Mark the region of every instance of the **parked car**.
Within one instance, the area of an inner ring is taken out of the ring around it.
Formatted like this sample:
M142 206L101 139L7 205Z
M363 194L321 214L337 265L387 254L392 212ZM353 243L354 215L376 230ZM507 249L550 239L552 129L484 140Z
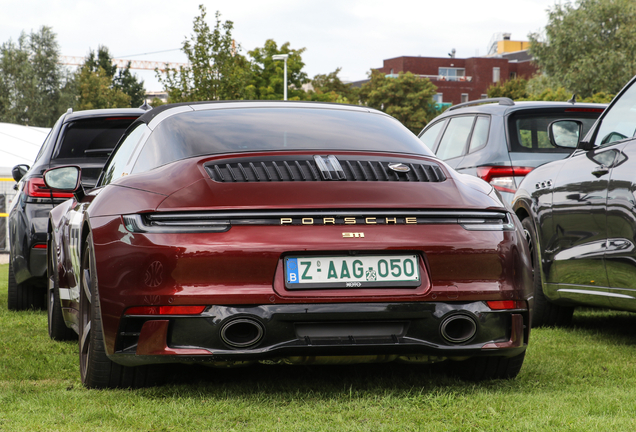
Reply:
M620 92L590 131L581 139L584 126L579 120L563 120L552 123L548 129L554 146L575 150L568 158L541 166L526 176L515 196L513 206L525 229L533 256L535 297L534 325L562 325L570 322L574 306L584 305L631 311L636 311L636 199L634 193L636 189L636 142L633 135L636 130L636 86L633 79Z
M83 168L82 185L89 189L93 187L109 154L128 126L147 110L141 109L119 109L93 110L73 112L69 109L55 124L42 146L32 167L25 165L18 165L13 168L13 177L17 183L17 193L11 204L9 212L9 246L10 252L8 282L8 310L41 309L47 304L46 288L47 284L47 233L48 213L56 205L68 199L72 194L52 191L45 186L42 175L45 170L55 166L73 164Z
M49 213L49 278L56 294L55 313L49 316L55 334L69 327L79 334L81 381L88 387L129 387L155 383L159 364L203 362L219 366L238 366L254 362L304 364L399 361L417 363L451 360L451 369L471 379L514 378L522 366L529 335L531 274L529 253L520 224L488 184L472 176L458 174L436 157L397 120L379 111L343 104L271 102L217 102L164 105L140 117L130 128L107 163L94 190L83 192L80 167L56 167L44 173L47 187L76 195Z
M571 153L572 148L556 148L550 144L546 127L553 121L560 119L572 119L581 120L585 134L607 106L602 104L566 102L516 102L508 98L495 98L472 101L453 106L435 119L418 136L437 156L459 172L477 176L490 183L498 190L509 204L517 188L525 176L536 167L548 162L564 158Z

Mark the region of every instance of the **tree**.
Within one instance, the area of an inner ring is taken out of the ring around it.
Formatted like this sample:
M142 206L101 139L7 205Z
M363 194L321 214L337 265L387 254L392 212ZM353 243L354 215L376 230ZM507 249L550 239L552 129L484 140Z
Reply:
M130 72L130 61L124 69L118 69L107 47L99 46L97 52L90 50L85 62L78 75L81 82L80 102L79 106L83 107L92 106L96 108L117 107L138 107L142 105L145 99L145 90L143 81L138 80L137 76ZM110 81L109 88L116 91L110 91L99 95L98 88L104 89L105 77ZM117 94L118 91L128 96L126 105L112 105L122 103L126 99ZM90 78L88 74L94 74Z
M558 3L550 9L544 37L536 33L529 35L531 43L530 52L543 72L557 81L570 92L585 98L599 92L617 93L628 80L636 74L636 4L631 0L577 0L576 4L568 3Z
M358 93L359 93L358 89L342 82L338 76L341 68L337 68L335 71L328 74L319 74L314 77L311 82L314 91L309 91L309 99L313 101L333 102L344 103L357 103L359 98Z
M274 40L268 39L262 48L256 48L248 53L252 60L252 71L249 91L252 98L260 100L282 100L284 95L284 61L272 59L275 54L288 54L287 65L287 74L288 100L301 100L306 99L306 94L301 86L309 81L306 73L302 71L305 64L302 60L302 54L307 48L291 49L288 41L278 48Z
M206 10L204 6L199 5L200 15L195 17L193 25L193 35L183 42L182 50L187 56L189 65L178 69L168 68L163 75L157 70L157 76L169 95L169 102L216 100L243 99L246 93L247 82L249 77L249 64L245 58L239 54L240 45L236 45L232 38L233 22L229 21L221 22L219 11L215 13L216 23L214 30L210 28L206 21Z
M113 87L121 91L130 97L130 107L138 107L144 104L146 92L144 86L144 82L137 79L137 77L130 72L130 62L128 62L126 68L118 70L117 74L113 79Z
M79 95L77 108L81 110L126 107L130 107L130 97L117 88L114 88L112 78L100 65L97 70L93 72L91 64L84 64L78 72L77 78Z
M396 118L414 133L418 133L427 123L431 119L438 114L434 104L433 97L438 89L426 78L420 78L409 72L400 72L397 78L388 77L374 69L370 75L371 81L363 85L360 91L360 100L367 106L381 110Z
M56 40L56 36L50 27L43 26L36 32L32 32L28 35L23 32L16 43L10 40L0 46L0 121L45 127L52 126L62 112L68 107L63 105L72 99L65 93L73 87L68 85L68 78L64 70L58 63L59 55L59 46Z
M488 88L487 92L488 98L507 97L516 100L526 99L528 97L527 86L527 80L516 78L494 84Z

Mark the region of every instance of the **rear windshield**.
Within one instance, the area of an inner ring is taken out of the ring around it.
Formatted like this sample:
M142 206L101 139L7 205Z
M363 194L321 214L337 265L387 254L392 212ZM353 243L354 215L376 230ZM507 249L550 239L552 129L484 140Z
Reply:
M66 124L62 133L62 140L54 159L75 159L102 158L104 162L127 128L136 118L135 116L125 117L112 117L87 119L77 120Z
M416 136L396 120L382 115L365 112L312 108L241 108L194 111L175 115L164 120L156 127L145 144L133 171L140 172L178 160L200 155L238 152L310 150L322 153L339 150L354 150L388 152L428 155L433 155Z
M600 108L598 112L582 111L573 110L559 110L559 112L543 113L530 113L526 112L510 115L508 122L510 136L511 152L518 152L562 153L571 153L573 149L556 148L550 144L548 133L548 125L554 121L562 119L576 119L583 122L583 128L581 138L585 136L596 120L602 112Z

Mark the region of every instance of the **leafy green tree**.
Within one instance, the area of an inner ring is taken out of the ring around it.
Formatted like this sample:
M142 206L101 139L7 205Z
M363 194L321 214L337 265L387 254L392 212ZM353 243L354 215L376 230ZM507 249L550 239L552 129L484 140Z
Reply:
M525 79L515 78L494 84L488 88L487 93L488 97L492 98L499 97L507 97L516 100L526 99L528 97L527 88L527 82Z
M309 81L306 73L302 71L305 64L302 60L302 54L307 48L291 49L288 41L279 47L274 40L268 39L262 48L256 48L248 53L252 60L252 72L249 90L251 98L261 100L282 100L284 95L284 60L273 60L273 56L279 54L288 54L287 67L288 100L304 100L308 96L301 86Z
M433 118L438 114L433 99L438 88L426 78L420 78L409 72L400 72L397 78L388 77L374 69L370 75L371 81L362 86L360 90L360 99L363 104L383 111L396 118L416 134Z
M193 25L193 34L183 42L182 50L187 56L189 65L178 69L168 68L163 74L157 70L157 76L169 95L169 102L244 99L250 72L249 62L239 52L242 47L236 45L232 38L233 22L229 21L221 22L219 11L215 13L216 23L212 30L206 21L206 10L204 6L199 5L200 15L195 17Z
M333 102L344 103L357 103L359 99L359 90L348 84L343 83L338 76L341 68L337 68L335 71L328 74L319 74L314 77L311 82L314 91L309 91L308 98L313 101Z
M117 70L117 66L112 62L113 58L107 47L100 45L96 54L93 50L89 50L89 54L86 59L84 65L90 72L99 72L100 68L104 70L102 75L107 76L113 79Z
M50 27L43 26L38 31L28 34L22 33L16 43L11 40L2 44L0 48L0 121L46 127L52 126L59 116L67 107L63 105L71 99L64 92L70 90L73 86L67 86L67 77L64 70L59 64L59 46L56 40L56 36Z
M77 78L78 84L78 103L77 108L80 110L124 107L130 107L130 97L117 88L114 88L112 78L100 65L96 71L92 70L92 65L85 64L78 72Z
M574 3L566 2L555 4L548 12L548 23L545 28L545 36L535 33L529 35L531 43L530 51L542 71L570 92L586 98L598 92L617 93L628 80L636 74L636 4L631 0L578 0Z
M113 79L113 87L121 91L130 97L130 107L139 107L144 103L146 91L145 90L143 81L139 81L135 75L130 72L130 63L129 61L125 69L119 69L116 75Z
M136 75L132 74L130 70L130 61L124 69L118 69L116 64L113 63L113 58L106 46L99 46L97 52L90 50L85 62L83 66L84 70L80 72L79 76L82 77L82 73L84 73L82 80L85 88L87 84L87 79L86 72L92 73L100 78L94 77L88 81L94 84L106 77L111 81L110 87L114 89L122 92L129 97L128 105L122 106L117 105L117 107L138 107L142 105L145 99L145 92L144 83L138 79ZM114 96L117 92L109 92L103 96L93 92L83 92L80 96L80 106L89 106L94 105L100 107L105 103L111 105L113 96L120 104L123 99L119 96ZM85 100L84 97L94 96L98 98L94 100ZM107 98L110 102L104 102Z

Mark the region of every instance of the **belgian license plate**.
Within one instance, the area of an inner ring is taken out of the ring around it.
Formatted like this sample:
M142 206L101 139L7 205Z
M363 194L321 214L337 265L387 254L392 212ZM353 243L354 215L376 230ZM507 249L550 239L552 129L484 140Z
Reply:
M311 256L286 257L284 261L285 266L286 288L291 289L351 288L384 287L415 287L421 285L419 262L417 255L371 255L359 256Z

